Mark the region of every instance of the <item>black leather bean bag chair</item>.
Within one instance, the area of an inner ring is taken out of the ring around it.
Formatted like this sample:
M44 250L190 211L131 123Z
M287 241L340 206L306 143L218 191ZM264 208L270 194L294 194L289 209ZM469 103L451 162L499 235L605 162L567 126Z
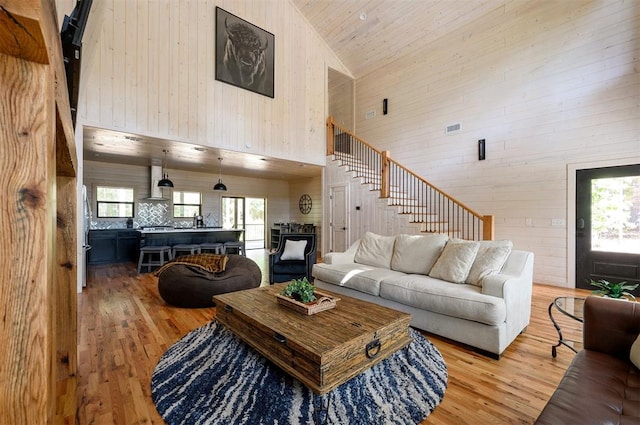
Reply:
M194 265L180 264L173 264L162 271L158 278L158 287L160 295L165 302L173 306L188 308L199 308L216 306L211 299L214 295L257 287L261 285L262 275L257 264L252 260L243 256L230 254L228 259L225 270L217 273L207 271L200 267Z

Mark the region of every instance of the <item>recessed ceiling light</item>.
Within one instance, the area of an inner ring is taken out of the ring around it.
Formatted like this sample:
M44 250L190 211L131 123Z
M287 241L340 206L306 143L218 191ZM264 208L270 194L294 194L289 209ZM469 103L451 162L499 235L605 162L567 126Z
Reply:
M359 18L361 21L365 21L367 18L367 13L365 12L361 12L359 16Z

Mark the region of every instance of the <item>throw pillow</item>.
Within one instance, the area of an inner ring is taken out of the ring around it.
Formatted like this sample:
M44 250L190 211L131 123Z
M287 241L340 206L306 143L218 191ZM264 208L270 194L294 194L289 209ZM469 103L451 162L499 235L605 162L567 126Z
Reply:
M478 251L467 278L466 283L478 286L482 286L482 282L485 277L500 272L510 253L513 245L511 241L480 241Z
M356 263L389 269L395 241L395 236L382 236L367 231L361 240L358 248L355 254L354 260Z
M396 236L391 263L391 269L407 273L423 274L427 275L440 255L449 237L443 234L417 235L409 235L403 234Z
M639 334L635 341L632 345L630 352L630 359L633 364L638 368L640 369L640 336Z
M479 247L479 243L474 241L467 241L456 239L451 239L446 244L442 253L429 273L429 276L435 278L457 283L464 283L469 273L471 267L476 256Z
M285 248L283 252L280 257L280 260L304 260L304 254L307 243L307 240L295 240L287 239L285 242Z

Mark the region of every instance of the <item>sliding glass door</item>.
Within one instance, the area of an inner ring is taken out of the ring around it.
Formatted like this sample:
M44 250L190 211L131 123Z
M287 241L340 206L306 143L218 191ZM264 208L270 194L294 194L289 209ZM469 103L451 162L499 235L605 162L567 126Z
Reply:
M265 248L265 199L261 198L254 198L234 197L222 196L222 226L226 228L245 228L244 239L246 245L246 249L261 249Z

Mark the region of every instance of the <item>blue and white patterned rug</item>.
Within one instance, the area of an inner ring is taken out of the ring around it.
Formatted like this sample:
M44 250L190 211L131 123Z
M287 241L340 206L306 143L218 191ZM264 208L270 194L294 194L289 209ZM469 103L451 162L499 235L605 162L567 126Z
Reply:
M153 400L160 415L170 425L184 424L255 425L314 424L314 393L295 379L290 377L215 321L191 332L167 350L160 359L152 375L151 387ZM419 424L442 400L447 384L447 369L440 352L422 335L410 328L413 340L407 348L399 351L332 391L331 402L328 413L328 424Z

